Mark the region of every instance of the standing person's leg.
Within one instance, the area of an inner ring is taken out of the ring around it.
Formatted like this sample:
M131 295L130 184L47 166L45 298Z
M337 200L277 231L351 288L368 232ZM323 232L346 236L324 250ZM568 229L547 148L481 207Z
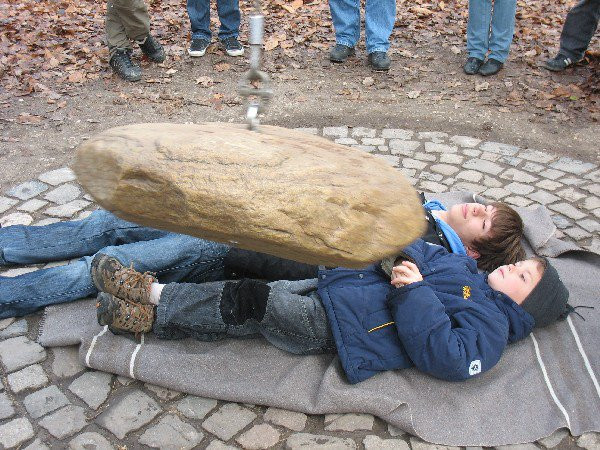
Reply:
M365 14L366 48L369 55L369 61L374 69L379 70L387 70L390 66L390 61L386 54L390 46L389 39L394 26L396 14L396 4L395 0L367 0Z
M189 56L198 57L203 56L207 48L210 44L211 39L210 22L210 0L187 0L187 11L191 26L192 36L192 42L188 50Z
M217 6L219 19L221 23L218 36L228 55L231 56L241 56L244 52L243 48L238 40L240 20L239 0L217 0Z
M360 0L329 0L329 5L335 32L336 40L336 46L330 51L330 60L334 62L342 62L355 53L354 47L360 38Z
M560 43L560 53L570 58L574 62L581 61L598 26L600 15L600 0L582 0L568 12L561 34Z
M482 65L488 51L489 45L489 36L491 20L492 0L469 0L469 11L467 29L467 48L468 58L464 68L465 73L471 75L477 73Z
M172 233L166 231L143 227L121 219L106 210L96 210L84 220L60 222L43 226L29 226L17 225L4 228L0 228L0 266L12 264L31 264L71 259L91 255L103 248L113 245L121 245L134 242L151 240L166 236Z
M131 60L132 47L124 22L123 14L127 14L119 6L122 0L113 1L109 0L107 3L105 25L109 50L109 64L115 73L122 78L127 81L135 82L141 80L141 68Z
M489 47L490 53L486 62L479 68L479 73L484 76L494 75L503 68L504 63L507 59L514 32L516 5L516 0L494 0L494 4L491 22L491 29L489 41Z

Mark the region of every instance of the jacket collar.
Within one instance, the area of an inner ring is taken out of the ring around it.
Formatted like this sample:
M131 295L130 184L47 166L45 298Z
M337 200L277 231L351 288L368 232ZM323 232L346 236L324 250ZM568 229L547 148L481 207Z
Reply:
M490 295L492 296L492 300L505 315L509 322L509 331L508 342L511 343L522 339L528 336L531 332L535 324L533 317L519 305L506 295L490 288Z

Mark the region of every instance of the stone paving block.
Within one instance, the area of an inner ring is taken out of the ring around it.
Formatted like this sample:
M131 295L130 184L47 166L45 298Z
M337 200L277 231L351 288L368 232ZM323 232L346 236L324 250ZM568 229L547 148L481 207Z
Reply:
M499 162L501 162L515 167L519 165L523 160L519 158L511 156L503 156L499 158Z
M78 348L75 346L70 346L68 347L53 347L51 350L54 357L51 368L54 375L60 378L66 378L77 374L85 370L85 366L79 361L78 354Z
M590 219L585 219L577 222L581 227L591 233L595 233L600 232L600 223L594 220Z
M543 177L551 180L555 180L561 178L565 175L565 173L554 169L547 169L543 171L538 174L542 176L544 176Z
M506 189L515 194L520 195L525 195L530 193L534 191L535 189L534 187L528 184L526 184L515 182L513 182L505 186L505 190Z
M191 395L190 394L176 403L175 406L179 412L180 412L185 416L192 419L202 419L212 410L217 406L217 401L213 399L204 398Z
M523 183L531 183L535 182L539 180L539 178L522 171L514 168L510 168L503 172L500 176L500 178L516 181Z
M69 405L46 417L39 421L39 425L46 429L54 438L61 439L73 435L79 431L87 425L87 420L84 409L81 407L73 405Z
M352 145L352 147L366 152L370 153L376 150L376 146L371 146L365 145L359 144L361 145Z
M302 450L306 449L317 450L333 450L356 449L357 445L352 439L322 435L303 433L296 433L287 438L286 443L286 448L293 450Z
M325 430L330 431L351 431L364 430L371 431L374 423L374 416L370 414L326 414L324 420L325 426Z
M46 193L44 196L45 199L54 203L61 205L65 204L74 200L81 194L81 189L77 186L73 184L65 184L59 186L52 190Z
M465 149L461 152L465 155L470 157L475 158L479 157L482 153L480 150L472 149Z
M37 226L41 226L48 225L54 223L56 223L60 221L60 219L56 218L47 218L39 221L32 225Z
M28 395L23 402L28 413L34 418L39 418L46 414L69 404L67 397L62 393L56 385L53 385Z
M498 180L494 177L492 177L488 175L484 175L483 180L483 185L489 188L503 187L503 183Z
M480 159L493 162L496 162L500 161L501 155L489 152L482 152L481 156L480 154Z
M255 413L234 403L227 403L214 413L202 423L202 427L207 431L213 434L224 441L228 440L248 425L257 417Z
M587 248L589 251L597 253L600 253L600 239L598 239L594 238L589 246L583 248Z
M374 138L376 135L377 130L372 128L358 127L354 127L352 130L352 136L355 137L361 137Z
M0 332L0 339L4 339L17 336L23 335L27 333L28 329L27 321L25 319L21 319L16 321L1 331Z
M32 216L26 213L17 212L5 216L0 219L0 225L3 227L18 225L30 225L33 221Z
M495 153L506 156L513 156L517 154L520 149L518 147L511 145L495 142L485 142L478 147L483 151L488 152Z
M419 175L420 179L432 181L436 182L440 182L443 180L443 176L439 174L435 174L427 171L422 171Z
M386 145L380 145L376 147L379 152L385 153L389 153L389 147Z
M230 446L223 443L222 441L218 440L214 440L210 442L210 443L206 448L206 450L236 450L240 447L234 446Z
M367 145L380 146L385 145L385 140L382 138L363 138L362 137L361 142L363 145Z
M394 167L398 166L400 162L400 158L398 156L390 155L382 155L379 154L375 155L375 156L381 159L382 159L390 165Z
M540 172L545 169L545 166L538 164L530 162L526 162L522 167L522 169L527 171L530 172L536 173Z
M24 448L23 450L50 450L50 447L44 443L43 443L39 438L34 440L31 444Z
M546 164L556 159L556 156L543 152L536 150L529 149L525 149L519 153L519 157L535 162L542 164Z
M524 207L529 206L532 202L531 200L518 196L510 196L504 198L503 201L511 205L519 207Z
M295 412L273 407L269 407L266 411L263 417L265 421L296 431L301 431L306 427L307 415L303 413Z
M136 381L136 380L133 379L129 377L121 376L117 376L117 380L121 385L126 386L127 386Z
M114 448L106 438L98 433L94 432L86 432L78 435L69 442L69 450L114 450Z
M365 450L410 450L409 445L405 441L398 439L383 439L377 436L373 435L368 435L363 439L363 443Z
M569 434L568 430L563 429L559 429L549 436L538 440L538 443L546 448L550 449L555 447L561 443Z
M14 318L10 318L0 319L0 330L3 330L10 326L11 324L15 322L16 318L12 317Z
M297 127L299 128L294 128L294 130L302 132L309 134L318 135L318 128L310 127Z
M596 215L595 216L600 218L600 208L592 210L592 214Z
M36 364L24 368L19 371L11 373L7 377L7 381L11 389L15 393L19 393L28 389L36 389L45 385L49 380L41 365Z
M586 175L583 177L597 183L600 183L600 170L597 170Z
M432 444L425 442L419 438L414 436L410 436L410 445L412 450L459 450L461 447L457 447L438 445Z
M75 220L82 220L88 217L92 214L93 211L83 211L78 214L77 215Z
M38 177L38 181L39 180L50 185L55 186L72 181L76 179L74 172L68 167L64 167L62 168L46 172L45 172Z
M147 383L143 384L147 389L151 391L161 400L171 400L182 395L182 393L177 391L166 388L160 386L154 385Z
M402 161L402 167L407 168L409 168L421 170L427 166L427 164L421 161L409 158L403 158Z
M390 424L388 424L387 428L388 432L392 437L396 437L401 436L407 434L404 431Z
M18 210L28 212L34 212L38 210L44 206L48 204L48 202L46 201L34 198L28 201L17 207Z
M33 427L27 418L17 418L0 426L0 444L5 448L12 448L17 446L32 438L34 435Z
M456 183L456 179L452 177L448 178L447 178L443 180L442 179L442 183L448 186L452 186Z
M407 140L411 139L414 134L413 130L397 129L391 129L387 128L382 130L381 135L384 138L391 138L398 139Z
M558 228L563 229L564 229L573 225L572 224L568 219L561 215L552 215L551 217L553 222ZM564 236L564 233L561 233L561 236Z
M464 157L457 154L441 154L440 157L440 162L442 163L459 165L463 163L464 159Z
M17 198L21 200L28 200L40 194L48 189L48 185L44 183L37 181L28 181L17 186L13 188L6 193L8 196Z
M428 192L437 193L444 192L448 191L448 187L442 184L432 181L424 180L419 183L421 189Z
M57 206L48 208L43 212L48 215L58 217L69 218L81 210L88 206L90 202L85 200L79 199Z
M504 169L499 165L492 162L483 160L481 159L475 158L467 161L463 166L464 169L470 169L489 174L494 175L498 175Z
M137 390L130 393L118 402L109 406L96 420L99 425L111 432L121 440L130 432L138 429L150 422L153 418L161 412L161 409L155 401L143 392Z
M15 413L15 411L12 400L11 400L6 392L0 392L0 420L6 419L13 416Z
M557 161L550 164L550 167L554 169L579 175L586 173L597 168L596 164L588 163L566 157L562 157Z
M354 145L359 144L357 143L359 142L352 138L339 138L334 140L334 142L341 145Z
M80 398L91 408L95 410L106 400L111 390L111 385L112 375L108 373L96 371L87 371L75 380L69 385L69 390Z
M42 361L46 358L46 352L42 346L24 336L18 336L0 342L0 359L4 365L8 373L21 369L29 365Z
M395 155L400 154L400 155L411 156L415 151L422 144L418 141L407 141L396 139L391 139L389 143L390 152Z
M585 181L584 180L577 176L571 176L567 177L564 177L560 180L563 184L571 186L578 186L582 185Z
M584 200L582 205L585 209L590 210L597 209L595 208L600 208L600 198L596 197L589 197Z
M398 170L406 177L413 177L416 175L416 171L415 169L411 169L401 168Z
M491 188L484 191L483 191L481 195L486 198L496 200L500 200L505 197L509 195L510 195L510 191L507 190L502 188Z
M578 220L583 218L587 215L580 211L571 205L566 203L558 203L549 206L549 208L564 215L569 218L574 220Z
M575 240L579 240L584 239L591 236L591 234L581 228L577 227L571 227L573 228L568 228L564 230L563 230L565 234L569 236Z
M139 443L145 445L156 448L164 449L183 450L191 449L198 445L205 435L201 432L198 432L193 426L183 421L178 417L174 415L166 415L155 425L146 430L139 438Z
M429 153L434 152L432 153L437 153L448 154L457 153L457 147L455 146L432 142L425 142L425 151Z
M495 449L500 450L539 450L539 448L533 443L527 443L525 444L520 444L508 445L496 446Z
M440 143L444 141L448 136L448 134L443 132L419 132L418 135L418 139L425 140L430 140L434 143Z
M450 138L451 142L462 147L473 148L471 147L476 147L482 141L479 139L467 136L455 135Z
M267 449L278 443L280 439L280 433L270 425L266 424L260 424L254 426L245 432L235 440L243 447L241 448L252 450Z
M437 173L447 176L449 176L453 175L460 170L460 169L454 166L446 164L435 164L430 167L430 170Z
M600 433L592 432L582 434L576 441L578 447L583 448L587 450L597 450L600 446Z
M536 184L537 187L551 191L555 191L558 188L562 186L562 183L556 182L557 181L546 180L542 180Z
M585 195L577 191L573 188L567 188L556 192L556 196L557 195L570 202L574 203L585 197Z
M348 135L348 127L324 127L323 130L323 136L326 137L332 136L333 137L347 137Z
M12 199L5 197L0 197L0 213L2 213L6 211L18 203L18 201L14 199Z
M560 200L560 198L552 194L542 190L538 190L527 195L528 198L540 204L545 205L552 203L556 201Z
M435 159L437 159L435 155L421 152L416 152L413 156L416 160L432 162L437 160ZM450 156L457 156L455 155L447 155Z
M459 182L454 185L452 190L460 190L474 193L479 194L486 190L486 187L479 184L472 183L468 182Z

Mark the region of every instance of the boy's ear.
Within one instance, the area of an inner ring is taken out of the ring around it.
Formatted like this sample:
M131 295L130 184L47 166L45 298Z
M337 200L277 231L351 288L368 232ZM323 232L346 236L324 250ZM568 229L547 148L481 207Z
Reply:
M466 248L466 255L474 259L478 259L481 256L479 252L468 246Z

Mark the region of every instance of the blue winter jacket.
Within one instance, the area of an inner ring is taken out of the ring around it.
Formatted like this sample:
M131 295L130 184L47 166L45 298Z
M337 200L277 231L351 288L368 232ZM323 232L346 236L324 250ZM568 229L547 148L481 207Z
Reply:
M340 268L319 271L318 292L324 304L342 365L351 384L360 382L381 371L405 368L413 366L435 377L452 381L464 380L490 369L497 363L506 345L525 337L531 332L534 322L533 317L507 296L490 288L486 281L488 276L478 273L475 260L466 256L449 253L441 246L427 243L420 239L403 250L419 268L424 280L398 288L390 284L390 279L376 263L362 270Z

